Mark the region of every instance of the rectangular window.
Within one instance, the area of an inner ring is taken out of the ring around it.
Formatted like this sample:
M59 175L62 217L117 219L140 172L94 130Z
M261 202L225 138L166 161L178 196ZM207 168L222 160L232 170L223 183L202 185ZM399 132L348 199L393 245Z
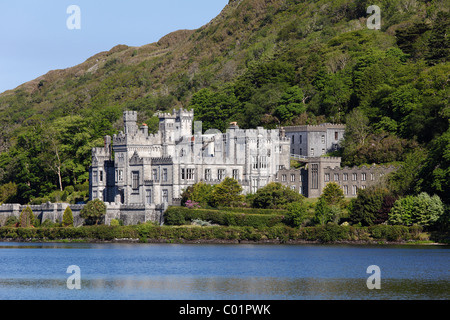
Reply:
M330 181L330 174L329 173L325 173L324 179L325 181L326 182Z
M286 174L282 174L282 181L285 182L286 182L287 177Z
M296 186L294 185L292 185L290 186L291 190L294 190L295 192Z
M259 167L262 168L267 168L267 157L265 156L261 156L260 158L260 162Z
M311 165L312 183L312 189L318 189L318 164L313 164Z
M310 156L313 157L314 155L314 148L311 148L310 151Z
M348 173L343 173L343 181L348 181Z
M154 181L158 181L159 180L158 177L158 173L157 169L153 169L152 172L153 179Z
M361 175L361 179L362 181L366 181L366 173L362 173Z
M124 170L120 169L118 171L118 181L123 181L123 171Z
M166 168L164 168L163 171L163 176L162 178L163 182L167 182L168 180L168 172Z
M186 176L187 180L194 180L194 169L190 168L186 170Z
M93 199L97 199L98 195L97 191L93 191Z
M181 171L181 180L185 180L186 178L186 173L185 168L182 168Z
M357 173L353 173L352 176L352 181L356 181L357 179Z
M103 170L100 170L99 173L99 181L102 182L103 182Z
M147 190L146 191L146 204L151 204L152 202L152 197L151 190L149 189Z
M335 173L334 176L334 181L339 181L339 174Z
M371 181L374 181L375 177L373 173L371 173Z
M258 165L257 161L257 157L256 156L252 156L252 167L253 169L257 169Z
M293 134L292 137L291 143L294 144L295 137Z
M239 170L237 169L233 169L232 173L233 177L233 179L238 180L239 180Z
M93 183L98 183L98 171L94 170L93 173L93 175L92 180L93 178Z
M205 169L205 178L204 176L205 181L210 181L211 179L211 169Z
M358 186L354 185L352 187L352 195L356 195L357 193L357 187Z
M255 193L257 192L258 188L258 183L257 179L252 179L252 192Z
M344 195L348 195L348 186L346 185L343 186L343 191Z
M218 180L221 181L225 178L225 169L218 169Z
M295 174L291 174L290 177L291 177L290 180L291 182L295 182Z
M139 189L139 172L134 172L136 171L132 172L132 189L135 190Z
M321 143L324 144L325 144L325 135L322 135L321 138Z
M164 203L168 203L169 201L168 191L167 189L163 189L162 192L162 202Z
M338 140L338 133L336 130L335 135L335 140Z
M300 142L299 140L299 143L302 144L302 135L300 135L299 138Z

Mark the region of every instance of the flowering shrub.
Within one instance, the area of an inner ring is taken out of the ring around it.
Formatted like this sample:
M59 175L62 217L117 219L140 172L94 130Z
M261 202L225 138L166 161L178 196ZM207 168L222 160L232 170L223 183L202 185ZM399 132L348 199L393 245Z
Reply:
M190 209L197 209L201 208L198 202L193 201L189 200L187 200L185 204L186 207Z

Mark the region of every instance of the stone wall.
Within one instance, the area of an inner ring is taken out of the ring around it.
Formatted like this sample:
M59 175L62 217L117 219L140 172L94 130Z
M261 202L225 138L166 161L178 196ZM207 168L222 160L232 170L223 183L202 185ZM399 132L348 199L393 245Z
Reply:
M167 207L162 206L132 205L124 205L113 203L105 203L107 207L107 210L105 218L105 224L109 225L112 219L119 219L123 221L124 225L132 225L149 221L153 221L162 224L163 222L163 213ZM64 203L47 203L39 205L29 205L33 213L41 222L41 223L48 219L53 222L62 221L64 211L69 205L73 214L75 227L83 225L84 219L80 217L80 212L84 205L76 205ZM12 216L19 218L22 211L28 205L12 204L4 204L0 206L0 226L4 226L8 218Z

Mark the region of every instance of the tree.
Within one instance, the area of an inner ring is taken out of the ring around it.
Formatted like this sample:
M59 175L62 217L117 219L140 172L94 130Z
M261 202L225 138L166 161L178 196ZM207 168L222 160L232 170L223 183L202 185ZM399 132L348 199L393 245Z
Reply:
M396 201L389 214L389 224L410 226L416 224L425 227L429 227L434 225L444 213L445 209L441 200L437 195L431 196L424 192L423 192L416 196L407 196Z
M181 198L181 202L183 206L187 201L195 202L199 204L203 208L207 206L211 201L212 192L215 186L201 182L195 184L186 188L182 193Z
M5 203L6 203L12 200L17 193L17 186L14 182L10 182L1 186L0 187L0 204Z
M283 122L292 121L294 117L306 111L306 108L304 102L304 97L303 92L297 85L292 87L288 88L279 101L273 115L279 119L283 124Z
M97 225L103 218L106 214L106 206L104 202L98 199L94 199L85 204L80 213L80 218L81 216L84 220L85 219L86 224L93 224Z
M285 216L285 220L284 218L285 223L293 227L300 227L307 217L308 213L306 204L302 201L297 201L295 202L289 203L286 207L286 208L288 212Z
M315 210L314 221L319 224L324 225L328 223L328 222L332 222L336 223L338 222L341 215L341 208L335 205L329 205L323 197L319 197L319 199L316 205Z
M230 177L226 177L221 183L215 186L211 193L210 204L214 207L231 207L240 206L244 200L244 196L242 194L242 186L239 185L238 181Z
M374 224L377 218L379 210L382 208L384 198L389 192L387 189L376 186L371 186L365 189L359 189L357 193L357 197L354 201L352 206L352 210L350 213L350 220L355 224L360 223L365 226L369 226Z
M252 206L256 208L271 209L280 209L285 208L289 203L301 201L303 200L303 196L288 187L283 185L279 183L272 182L261 188L258 189L253 200Z
M343 162L347 164L352 163L350 164L355 164L355 156L365 143L371 131L369 125L369 119L364 112L358 109L354 109L346 118L346 127L343 140L341 145L343 149Z
M63 214L62 223L63 227L73 227L73 222L74 222L73 218L73 214L71 209L68 205Z
M35 224L35 218L33 212L29 206L27 206L27 207L23 209L20 215L19 222L20 220L20 227L24 227L24 228L32 226Z
M430 37L428 41L428 51L426 55L426 58L429 64L432 65L448 61L450 56L450 40L449 36L450 28L450 13L441 11L442 12L438 12L435 22L434 22Z
M342 207L344 199L344 194L342 188L337 183L333 182L329 182L324 188L320 197L324 199L327 204L327 205L331 206L333 205L338 207Z

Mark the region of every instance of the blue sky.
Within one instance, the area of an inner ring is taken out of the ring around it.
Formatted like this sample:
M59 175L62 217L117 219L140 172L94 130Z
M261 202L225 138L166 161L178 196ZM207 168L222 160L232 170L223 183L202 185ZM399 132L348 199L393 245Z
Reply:
M98 52L106 51L118 44L138 46L158 41L162 36L179 29L194 29L202 26L218 15L228 2L228 0L125 0L69 0L10 0L0 2L0 92L14 88L23 83L34 79L54 69L62 69L79 64ZM69 5L77 5L80 9L81 29L68 30L66 22L71 15L66 12Z

